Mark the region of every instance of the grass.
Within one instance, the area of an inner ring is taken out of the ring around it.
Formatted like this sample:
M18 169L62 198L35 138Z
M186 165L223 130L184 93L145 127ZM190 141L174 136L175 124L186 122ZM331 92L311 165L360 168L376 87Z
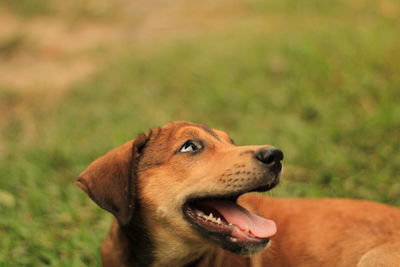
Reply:
M50 1L46 0L17 0L19 1L11 0L0 0L0 5L2 5L13 11L19 15L23 16L24 17L29 17L46 14L52 12L52 7L51 9Z
M177 119L202 122L229 132L237 144L272 144L285 151L286 177L272 196L285 197L342 197L363 198L400 206L400 155L398 151L400 144L400 61L398 20L382 14L380 6L384 1L369 1L368 5L352 1L298 1L254 1L245 1L246 15L235 25L217 33L203 34L196 37L171 40L145 46L139 45L122 50L100 72L73 86L62 100L52 105L42 105L42 96L15 92L10 88L0 88L0 110L8 115L1 127L0 180L0 266L99 266L99 246L112 218L92 203L74 184L75 177L96 157L147 129ZM399 2L386 1L400 8Z

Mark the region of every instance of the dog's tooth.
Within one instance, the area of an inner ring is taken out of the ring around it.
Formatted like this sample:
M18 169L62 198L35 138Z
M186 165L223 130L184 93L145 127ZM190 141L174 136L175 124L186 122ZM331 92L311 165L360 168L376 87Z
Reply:
M205 215L202 211L198 210L196 210L196 215L199 216L204 216Z
M221 224L221 218L219 218L216 220L218 224Z

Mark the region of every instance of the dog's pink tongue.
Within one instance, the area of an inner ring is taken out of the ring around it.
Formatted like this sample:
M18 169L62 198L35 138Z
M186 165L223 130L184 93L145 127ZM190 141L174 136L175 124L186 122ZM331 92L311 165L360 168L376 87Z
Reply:
M271 236L276 233L276 227L275 223L271 220L266 219L256 215L248 211L235 203L227 201L210 201L209 205L216 209L228 222L237 226L242 230L246 232L251 232L255 237L262 238L266 238Z

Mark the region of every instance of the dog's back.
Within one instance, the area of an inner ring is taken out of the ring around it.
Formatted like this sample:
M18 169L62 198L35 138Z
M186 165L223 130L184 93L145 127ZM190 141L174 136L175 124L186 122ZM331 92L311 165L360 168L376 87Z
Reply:
M263 266L357 266L400 266L400 210L394 207L369 201L361 200L339 199L285 199L271 198L259 195L244 195L241 200L244 206L265 217L270 218L276 222L279 230L271 239L272 241L269 247L263 254Z

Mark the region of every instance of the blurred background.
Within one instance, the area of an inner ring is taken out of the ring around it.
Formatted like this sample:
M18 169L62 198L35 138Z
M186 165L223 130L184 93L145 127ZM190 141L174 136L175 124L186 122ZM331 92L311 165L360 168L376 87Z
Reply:
M101 242L113 217L94 205L74 183L76 177L90 162L108 150L153 127L178 119L204 123L229 132L237 144L273 144L285 152L285 171L281 185L270 195L278 197L342 197L363 198L400 206L400 0L172 0L0 0L0 266L98 266Z

